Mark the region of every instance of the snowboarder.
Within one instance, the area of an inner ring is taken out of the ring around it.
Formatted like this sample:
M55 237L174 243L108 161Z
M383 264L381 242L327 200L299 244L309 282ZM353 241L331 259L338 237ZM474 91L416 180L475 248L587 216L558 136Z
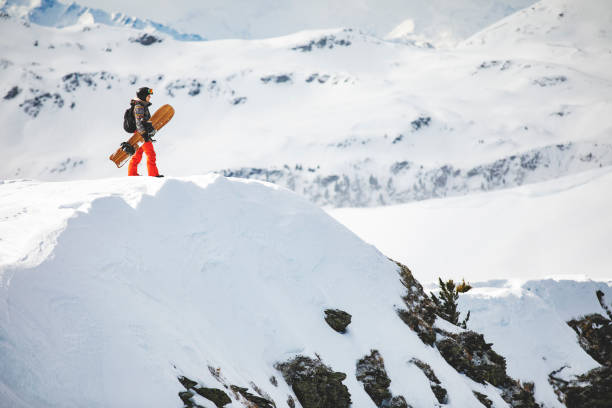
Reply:
M136 126L136 130L143 138L145 142L134 154L128 165L128 176L139 176L137 169L144 152L147 156L147 168L149 176L158 177L164 177L160 175L156 165L156 154L153 147L154 140L151 138L155 135L156 131L150 121L151 115L148 108L151 104L150 100L153 93L152 89L147 87L143 87L138 90L136 99L132 99L131 104L133 108Z

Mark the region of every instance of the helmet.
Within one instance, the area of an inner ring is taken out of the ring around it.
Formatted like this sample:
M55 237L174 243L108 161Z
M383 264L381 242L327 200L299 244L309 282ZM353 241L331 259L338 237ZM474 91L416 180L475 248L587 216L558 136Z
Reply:
M143 87L139 89L136 94L138 98L144 101L148 95L152 95L153 93L153 89L147 87Z

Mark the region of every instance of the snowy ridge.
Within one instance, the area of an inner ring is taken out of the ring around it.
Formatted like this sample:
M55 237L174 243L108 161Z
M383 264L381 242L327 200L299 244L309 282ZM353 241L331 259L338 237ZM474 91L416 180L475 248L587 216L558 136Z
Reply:
M612 145L593 143L568 144L548 146L466 169L457 168L452 165L444 165L438 168L431 168L406 160L393 163L385 174L379 170L379 163L365 162L355 163L341 174L323 174L319 167L305 167L301 164L274 169L248 168L223 170L222 174L226 176L261 180L281 185L309 198L313 202L323 206L342 207L367 207L461 195L484 191L491 191L544 181L575 173L612 165Z
M109 13L103 10L82 6L74 2L67 4L59 0L3 0L0 4L0 12L13 17L21 18L30 23L50 27L62 28L75 26L79 27L96 24L102 24L111 26L132 28L149 32L156 31L167 35L179 41L200 41L204 40L199 34L187 34L181 33L171 27L146 19L135 18L119 13Z
M481 407L473 391L486 395L498 408L508 406L498 388L476 382L457 372L398 317L397 311L406 289L398 280L398 266L317 208L291 192L271 185L210 175L180 179L117 179L58 183L6 182L0 185L2 234L0 244L2 258L18 236L33 234L22 250L30 254L41 241L52 248L35 262L13 261L0 265L0 364L0 401L17 407L179 405L182 386L177 379L183 375L206 387L224 389L223 384L237 385L275 401L276 407L288 407L287 396L295 396L274 365L297 355L316 357L343 374L354 407L375 407L356 375L356 362L375 348L381 353L394 396L403 396L411 406L434 407L439 403L429 386L429 380L413 362L417 360L428 365L447 392L448 407ZM521 288L533 294L533 301L522 302L521 317L546 318L556 313L562 318L547 320L546 328L561 334L544 354L551 366L561 362L571 365L570 376L598 366L580 347L563 320L573 313L602 312L587 294L596 287L611 297L612 291L606 284L587 282L564 284L530 282ZM465 305L487 337L497 335L498 320L488 318L487 298L499 311L516 300L513 290L498 290L478 287ZM331 307L349 311L354 317L345 335L334 332L323 320L323 310ZM550 406L561 406L539 377L521 376L522 380L536 381L536 396ZM506 336L525 336L522 325L501 326ZM245 406L245 400L228 390L232 408ZM509 353L508 367L519 366L525 355ZM211 402L196 395L195 402L209 408ZM534 343L546 338L540 333L529 333ZM547 315L539 313L545 300ZM56 231L51 241L48 231Z

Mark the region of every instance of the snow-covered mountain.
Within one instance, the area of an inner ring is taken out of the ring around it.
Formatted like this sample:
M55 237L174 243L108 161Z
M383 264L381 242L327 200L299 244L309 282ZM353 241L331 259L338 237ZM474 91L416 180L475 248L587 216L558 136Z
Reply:
M58 28L73 27L80 27L97 24L138 29L148 32L157 32L166 34L179 41L203 41L202 37L197 34L187 34L181 33L171 27L151 20L128 16L122 13L111 13L100 9L82 6L73 2L69 4L56 0L1 0L0 5L0 12L15 17L32 24Z
M523 32L508 28L508 40L495 49L478 45L472 39L457 49L439 50L375 38L353 29L306 31L284 37L254 41L231 40L183 43L163 34L145 34L140 30L99 24L59 28L25 25L14 16L4 16L0 26L7 35L1 36L0 121L3 126L0 177L60 180L104 177L122 174L107 158L127 136L121 127L123 112L138 86L154 87L154 108L168 102L176 108L176 118L159 134L158 157L161 173L183 175L216 171L223 174L272 181L304 195L322 206L372 206L506 188L612 165L611 77L608 52L581 53L573 45L588 44L593 31L606 29L612 12L607 1L595 0L589 3L590 13L578 12L578 2L569 2L563 18L554 20L557 36L553 45L543 36L529 36L540 52L536 55L523 52ZM543 0L528 14L542 26L549 23L551 12L566 4L558 0ZM589 30L570 29L588 24ZM605 39L596 44L604 51Z
M571 330L594 321L612 325L606 316L612 294L609 284L586 281L487 282L461 298L461 312L472 311L468 327L477 329L481 334L457 327L433 314L431 299L406 266L396 264L303 198L274 185L210 175L179 179L125 178L62 182L5 181L0 184L0 401L2 407L125 407L129 406L346 408L352 407L536 407L537 402L549 407L564 407L560 400L579 390L585 395L607 385L601 378L601 349L587 347L593 338ZM590 377L571 390L551 380L571 381L587 371ZM598 320L581 319L583 315L595 313ZM351 315L349 326L339 310ZM596 324L589 333L603 333Z

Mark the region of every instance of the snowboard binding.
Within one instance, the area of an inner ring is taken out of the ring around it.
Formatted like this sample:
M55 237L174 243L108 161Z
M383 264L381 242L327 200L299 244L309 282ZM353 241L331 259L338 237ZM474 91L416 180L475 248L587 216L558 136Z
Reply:
M134 147L127 142L122 142L120 146L121 146L121 150L122 150L131 156L135 154L135 150Z

